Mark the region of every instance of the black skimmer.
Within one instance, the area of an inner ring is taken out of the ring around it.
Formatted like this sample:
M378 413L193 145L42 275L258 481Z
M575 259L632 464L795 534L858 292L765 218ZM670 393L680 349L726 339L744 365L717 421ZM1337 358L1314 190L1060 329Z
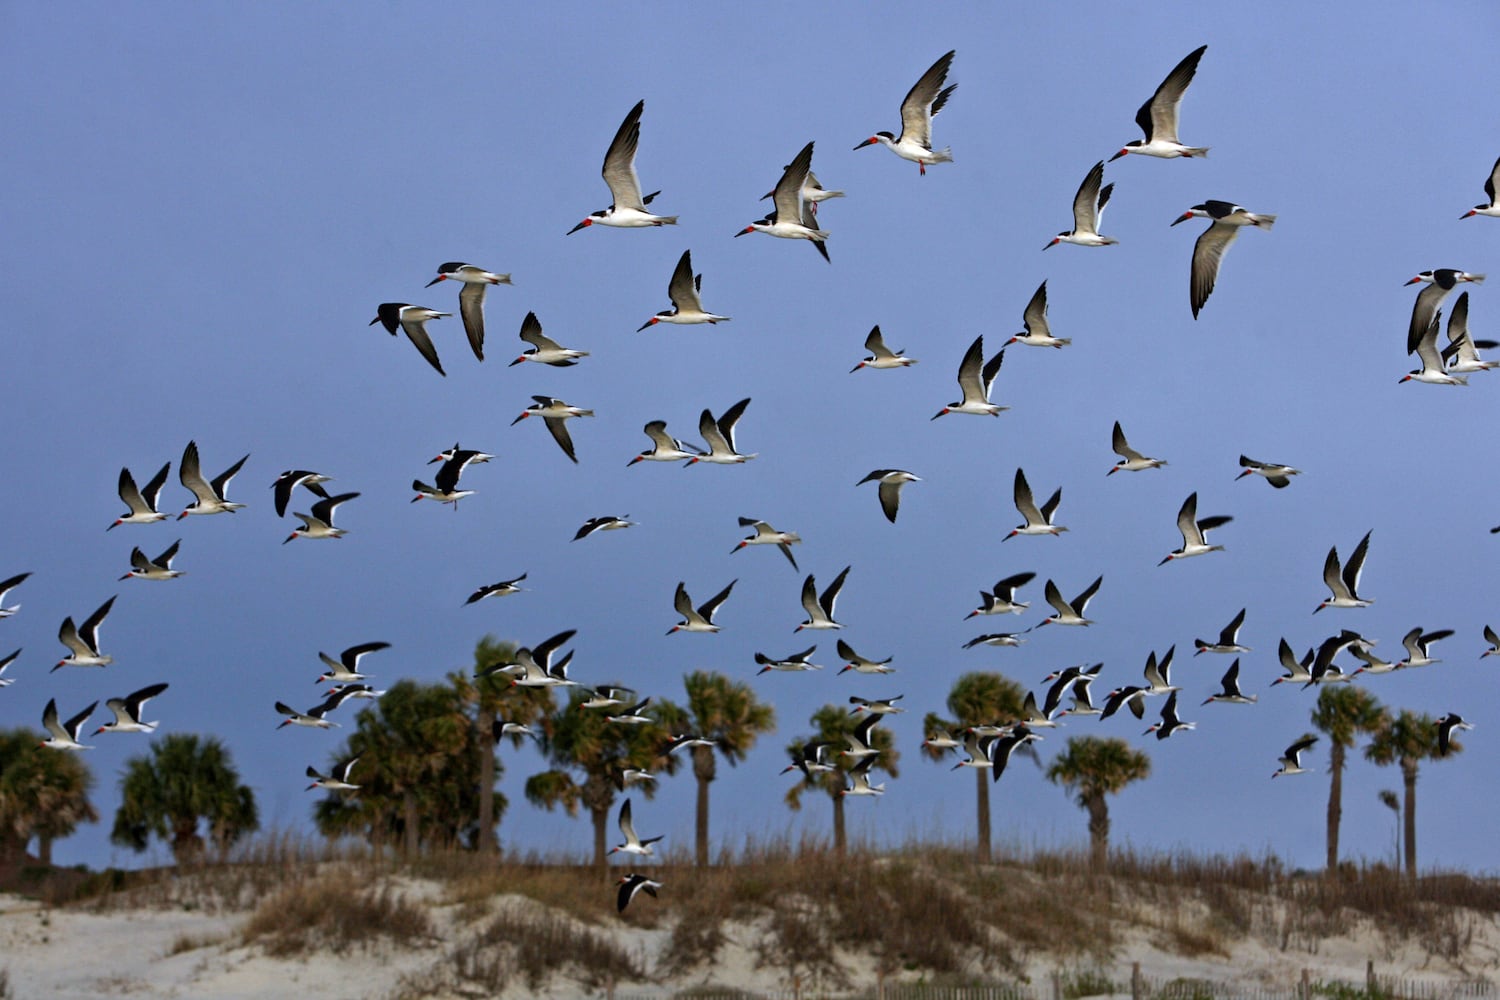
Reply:
M1367 531L1352 553L1347 562L1341 567L1336 546L1330 548L1323 569L1323 579L1332 596L1323 601L1314 610L1314 614L1326 607L1339 608L1361 608L1370 606L1373 600L1361 598L1358 594L1360 578L1367 555L1372 531Z
M322 651L318 653L319 659L329 668L316 679L315 683L333 683L344 684L366 680L366 675L360 672L360 660L369 654L389 648L391 644L383 641L374 641L356 645L343 650L337 661Z
M1481 659L1493 655L1500 655L1500 635L1488 624L1483 627L1483 634L1486 641L1490 643L1490 647L1481 654Z
M901 104L902 131L899 137L887 131L879 132L855 146L855 150L880 142L901 158L918 163L920 174L925 176L926 165L953 161L950 147L934 150L931 144L931 120L941 111L957 85L943 86L956 51L950 50L936 61L911 88Z
M1059 348L1072 343L1071 338L1057 338L1052 335L1047 317L1047 299L1046 280L1044 280L1030 299L1023 313L1024 332L1014 335L1008 340L1006 344L1018 343L1030 346Z
M475 590L465 601L465 605L472 604L486 598L508 596L524 591L517 584L526 578L528 574L524 573L518 577L482 586Z
M437 461L443 462L434 478L434 484L430 486L414 478L412 488L417 494L412 503L425 498L453 505L455 510L458 500L474 494L473 490L459 490L458 484L462 474L469 464L478 464L486 462L492 457L481 452L455 447L429 461L429 465Z
M1300 763L1300 755L1316 743L1320 737L1314 735L1306 735L1286 748L1283 755L1279 758L1280 768L1272 774L1272 778L1283 775L1288 775L1308 773L1309 769L1302 767Z
M199 453L195 441L189 441L179 465L179 479L182 485L195 495L196 500L179 515L178 519L191 514L203 515L237 511L246 505L227 501L225 494L228 484L239 471L248 458L247 454L210 482L205 480L200 471Z
M624 517L608 515L589 518L577 531L572 540L576 541L584 538L596 532L605 531L621 530L638 524L627 519L628 515Z
M965 734L960 744L968 755L966 759L958 761L950 770L956 770L963 767L976 768L991 768L993 764L990 754L997 735L981 736L971 728L963 730Z
M1252 704L1258 701L1258 695L1244 695L1239 686L1240 661L1237 657L1220 680L1221 692L1209 696L1202 704L1206 705L1212 702L1218 702L1232 704Z
M493 741L497 745L504 736L511 736L518 746L522 737L529 737L535 740L540 740L538 734L524 724L511 721L505 721L497 718L493 720L491 728Z
M1391 672L1398 668L1399 664L1386 661L1375 655L1366 647L1356 643L1351 648L1351 654L1363 661L1365 665L1356 669L1353 675L1358 675L1364 673L1375 675Z
M512 426L529 417L538 416L542 418L548 430L565 455L577 465L578 460L566 422L569 418L594 416L594 410L577 407L553 397L533 395L534 403L512 421Z
M1241 454L1238 461L1243 470L1234 478L1241 479L1252 474L1262 476L1273 488L1282 489L1289 485L1291 476L1302 474L1300 470L1285 464L1261 462Z
M1175 654L1175 645L1172 645L1159 662L1154 651L1150 652L1143 671L1147 686L1142 690L1142 695L1153 696L1172 693L1180 690L1179 686L1170 684L1170 666Z
M644 714L644 710L649 704L651 699L649 696L633 704L623 708L618 712L605 714L605 718L608 722L632 725L642 725L650 723L655 720Z
M1222 629L1216 642L1209 642L1199 639L1194 640L1195 656L1206 652L1211 653L1229 654L1250 652L1251 649L1240 644L1238 640L1238 633L1244 622L1247 609L1242 607L1229 624Z
M523 319L518 335L520 340L532 346L511 362L510 367L526 362L532 362L557 367L575 366L580 358L589 356L590 352L566 348L544 334L541 325L534 312L529 312Z
M656 781L656 777L644 769L628 768L617 769L614 773L615 785L619 791L624 792L629 786L639 784Z
M182 576L183 572L171 568L171 563L178 551L180 544L180 538L170 546L155 559L149 559L139 547L133 547L130 558L132 569L118 579L122 580L133 578L152 580L167 580Z
M168 461L152 478L143 490L138 488L128 468L122 468L118 482L118 495L128 508L128 512L115 520L106 530L122 524L143 524L164 520L169 516L157 510L159 494L164 485L170 466Z
M1408 632L1403 638L1402 643L1408 655L1406 659L1396 664L1397 668L1429 666L1442 661L1430 656L1430 644L1453 635L1453 629L1443 629L1425 633L1418 627Z
M922 743L923 747L939 750L952 750L956 753L963 744L966 727L960 726L952 729L938 729L934 731L929 731Z
M980 635L964 643L962 648L969 649L979 645L986 645L1000 647L1017 647L1027 641L1022 637L1029 629L1019 633L1002 632Z
M840 791L840 796L869 796L884 795L886 783L872 784L870 780L870 772L878 757L878 753L862 757L848 770L849 785Z
M655 854L651 846L661 840L664 835L643 839L638 836L633 826L631 800L627 798L623 803L618 815L617 823L622 835L625 839L623 843L612 848L608 853L626 853L641 856L649 856Z
M1096 593L1102 583L1102 574L1096 580L1070 602L1065 601L1055 583L1049 578L1044 585L1044 597L1057 613L1044 619L1039 625L1052 624L1076 626L1092 625L1093 621L1084 617L1086 606Z
M1003 774L1011 757L1017 749L1032 742L1043 740L1042 736L1033 732L1023 724L1017 724L1009 734L995 737L988 750L992 762L991 769L992 782L998 782Z
M1417 341L1415 349L1422 366L1410 372L1398 380L1398 384L1410 381L1442 385L1467 385L1467 376L1463 374L1453 374L1447 369L1445 354L1438 349L1437 341L1441 324L1441 310L1433 314L1426 334Z
M757 231L783 238L812 240L826 261L829 257L823 243L830 233L818 228L815 215L809 202L804 201L802 192L810 167L814 143L809 141L786 167L772 194L774 210L767 218L753 222L735 234L736 237Z
M1345 674L1333 661L1334 657L1345 648L1352 646L1368 647L1371 643L1366 640L1358 633L1344 628L1338 635L1327 638L1319 645L1309 670L1309 678L1303 683L1303 691L1316 684L1324 684L1352 681L1354 674Z
M880 328L877 324L871 330L864 343L865 350L870 351L870 356L858 363L850 372L855 372L863 368L885 369L905 367L918 363L916 359L904 356L904 350L891 351L884 343Z
M1192 257L1190 279L1190 303L1195 320L1214 289L1221 261L1243 226L1253 226L1269 231L1274 224L1276 216L1272 214L1252 213L1229 201L1209 200L1187 210L1172 222L1172 226L1196 217L1213 219L1210 226L1202 232L1195 243Z
M1112 450L1122 459L1107 472L1107 476L1119 471L1140 471L1159 467L1169 464L1164 460L1146 457L1132 448L1126 439L1118 420L1114 422L1112 434Z
M322 788L333 791L347 791L360 789L360 785L350 782L351 772L361 757L357 755L338 762L324 775L311 766L307 766L306 775L315 780L307 787L308 791L318 788Z
M368 325L382 324L391 336L395 336L398 330L405 332L408 338L428 363L441 375L446 375L426 327L427 322L434 319L450 317L452 313L445 313L425 307L406 303L389 302L380 304L377 309L377 315Z
M1035 503L1031 489L1022 469L1018 468L1014 477L1013 494L1014 504L1024 520L1024 524L1015 528L1003 538L1002 542L1018 535L1057 535L1069 529L1064 526L1054 524L1053 519L1061 498L1060 486L1039 509Z
M1138 720L1144 717L1144 696L1146 692L1146 688L1140 686L1130 685L1112 690L1107 697L1100 715L1101 721L1110 717L1122 707L1127 707Z
M695 609L682 581L678 582L674 595L674 608L684 620L668 630L668 635L679 631L692 632L714 633L719 631L721 627L713 622L713 616L728 597L736 584L737 578Z
M789 755L792 762L779 773L784 774L797 770L802 772L804 778L810 779L813 773L834 771L836 766L828 761L827 756L831 743L812 740L789 749Z
M627 113L607 151L602 165L602 175L614 201L607 209L594 212L571 229L569 234L596 224L612 227L636 228L677 224L678 216L656 216L645 209L660 191L643 196L635 165L635 161L640 133L640 121L644 105L642 99Z
M107 723L95 730L94 735L107 732L126 732L151 733L155 732L159 724L155 722L146 722L142 720L142 713L146 702L164 692L168 687L168 683L156 683L140 689L122 698L112 698L105 701L106 706L113 714L115 718L113 722Z
M513 675L512 686L535 687L555 687L578 686L578 682L569 679L566 672L573 655L570 651L555 664L551 663L551 653L570 639L577 630L567 630L551 637L532 649L523 647L516 652L516 664L511 666L520 670L518 674L515 669L509 670Z
M714 314L703 309L700 297L702 275L693 273L690 250L684 250L669 282L668 294L674 308L659 312L637 329L640 332L657 323L686 324L715 324L719 322L730 321L731 317Z
M433 458L428 460L427 464L446 463L454 462L460 472L470 464L486 464L496 456L473 449L463 449L457 441L454 446L439 453Z
M1061 704L1062 697L1071 691L1076 695L1081 690L1085 705L1088 701L1088 687L1097 677L1103 663L1097 663L1087 669L1078 664L1050 674L1047 680L1052 682L1044 698L1042 715L1047 718L1053 718Z
M287 717L278 725L278 729L290 725L321 729L336 728L340 725L325 718L326 714L338 707L343 699L336 694L327 697L324 702L310 708L305 712L299 712L280 701L276 701L274 707L277 712Z
M85 709L64 723L60 723L54 699L49 699L42 716L43 726L51 735L38 746L61 750L86 750L94 747L84 745L78 741L79 731L97 706L97 701L93 702Z
M815 645L807 649L782 658L773 658L759 652L754 653L754 661L762 667L757 675L770 671L791 672L798 672L824 669L821 665L810 662L810 658L816 649Z
M1070 708L1063 709L1057 713L1057 718L1070 715L1102 715L1102 710L1092 704L1090 683L1094 678L1086 674L1075 682L1069 696L1072 703Z
M284 517L292 494L297 485L302 485L321 499L330 496L320 484L331 481L331 477L307 470L286 470L281 473L272 485L275 509L278 517Z
M635 700L637 692L633 689L618 686L602 685L597 687L589 688L580 687L581 699L574 702L573 707L579 710L622 707Z
M99 649L98 633L100 626L111 610L115 597L113 596L107 600L79 626L75 626L72 616L65 618L58 632L59 641L70 650L70 654L55 665L52 670L65 666L88 667L105 667L113 662L112 656L102 654Z
M1437 756L1442 757L1448 756L1454 746L1451 736L1454 730L1473 730L1473 724L1466 722L1456 713L1450 712L1436 721L1438 735L1437 750Z
M989 395L993 382L1004 362L1004 348L986 363L983 357L983 336L979 335L971 344L960 363L957 378L963 399L944 406L931 420L950 413L961 413L997 416L1009 407L997 405L989 401Z
M899 695L884 699L867 699L856 696L849 696L849 703L854 706L850 714L856 714L860 712L867 712L878 715L903 713L905 709L894 704L894 702L900 700L905 695Z
M654 444L651 449L640 453L627 463L627 468L641 461L657 461L664 462L690 460L703 454L702 450L673 438L666 433L666 420L653 420L644 425L644 431Z
M303 522L303 527L296 529L284 540L283 545L298 537L314 539L339 538L346 534L346 529L336 527L333 523L334 508L360 496L360 492L349 492L320 500L313 504L309 513L294 512L294 516Z
M665 757L680 749L699 747L713 748L718 746L718 739L693 734L680 734L672 737L660 750L659 756Z
M1018 602L1014 600L1016 590L1032 580L1037 575L1033 572L1023 572L998 580L991 592L980 591L981 605L966 615L966 619L981 615L1006 614L1020 614L1030 607L1030 602Z
M814 575L810 574L805 578L801 593L801 602L808 615L808 619L794 628L794 632L804 629L839 629L843 626L834 620L835 604L851 567L846 566L820 596L817 592Z
M893 658L889 657L882 660L873 660L862 656L858 653L843 639L839 639L836 644L838 655L845 661L845 665L839 670L840 674L850 670L863 674L886 674L895 672L893 668L889 666Z
M460 315L472 350L478 360L483 361L484 331L484 318L483 309L487 288L492 285L512 284L510 275L491 272L474 265L462 262L445 262L437 267L438 275L426 285L426 288L449 279L463 284L459 294Z
M1183 546L1164 557L1158 565L1162 565L1174 560L1223 550L1223 546L1210 544L1206 540L1207 532L1233 520L1231 516L1222 515L1197 519L1197 493L1193 492L1184 502L1177 515L1177 527L1183 539Z
M0 582L0 619L9 617L19 610L21 605L17 604L9 607L3 607L3 601L6 594L26 580L32 574L28 571L18 574Z
M1418 343L1426 337L1444 299L1459 283L1482 283L1486 276L1450 268L1441 268L1421 272L1404 284L1408 285L1427 282L1415 300L1408 330L1407 350L1408 356L1418 349Z
M755 534L741 541L731 550L732 554L750 545L773 544L777 546L796 571L798 566L789 546L802 542L800 536L794 532L779 531L765 521L741 516L738 520L741 527L753 527Z
M1489 200L1487 204L1477 205L1460 217L1460 220L1477 215L1483 215L1493 217L1500 217L1500 202L1497 202L1497 180L1500 180L1500 159L1497 159L1484 185L1484 189Z
M894 469L877 469L868 474L855 485L861 485L871 482L879 481L878 496L882 509L889 522L895 523L898 512L902 487L908 483L921 481L919 477L907 471Z
M1111 157L1111 161L1132 153L1164 158L1185 157L1205 157L1209 150L1205 147L1190 147L1182 144L1178 138L1180 104L1186 89L1192 80L1207 45L1203 45L1191 52L1169 73L1150 98L1138 111L1135 119L1145 136L1145 140L1132 140Z
M1101 187L1104 167L1102 160L1091 168L1076 192L1073 204L1074 229L1060 233L1042 248L1045 250L1061 242L1084 246L1103 246L1117 244L1119 240L1099 234L1098 229L1102 214L1112 194L1113 183Z
M0 659L0 687L7 687L14 683L14 678L7 678L3 676L4 672L18 657L22 650L18 649Z
M643 891L655 898L662 883L643 875L632 873L623 877L617 881L617 911L622 913L639 892Z
M690 456L685 464L690 465L700 462L715 464L741 464L756 457L756 453L748 454L739 454L735 440L735 427L751 400L748 396L732 406L716 421L708 409L704 409L700 417L699 430L708 448L707 453Z
M1049 713L1042 711L1038 706L1035 694L1028 691L1024 699L1020 716L1015 724L1036 728L1056 728L1058 724L1049 718Z
M1314 657L1314 650L1309 649L1302 659L1298 660L1288 642L1284 637L1279 640L1278 657L1281 666L1288 672L1272 681L1272 686L1285 683L1307 684L1311 679L1310 666Z
M818 211L818 206L822 201L847 196L843 190L830 190L823 188L814 173L809 170L804 181L800 192L805 206L815 216ZM760 200L774 199L775 189L762 196Z
M1500 347L1500 342L1492 340L1474 340L1468 332L1469 293L1465 291L1458 297L1450 314L1447 330L1449 343L1442 351L1443 364L1449 373L1464 374L1500 367L1500 362L1482 360L1478 352L1482 348L1487 350Z
M1160 721L1149 727L1144 733L1155 733L1158 740L1165 740L1178 731L1192 730L1196 728L1196 724L1192 722L1184 722L1179 719L1177 712L1177 701L1178 693L1174 690L1169 696L1161 711Z
M880 715L868 715L860 718L859 722L845 735L846 749L839 751L838 756L862 759L878 756L880 751L871 744L871 732L880 719Z

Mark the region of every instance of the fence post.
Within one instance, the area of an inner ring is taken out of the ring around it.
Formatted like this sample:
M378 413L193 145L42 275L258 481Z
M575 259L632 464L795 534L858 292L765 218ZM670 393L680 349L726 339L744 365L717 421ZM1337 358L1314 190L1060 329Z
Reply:
M1367 959L1366 982L1366 992L1372 999L1378 995L1378 982L1375 973L1373 959Z
M1299 991L1300 1000L1311 1000L1310 974L1308 969L1304 968L1301 971Z
M1143 987L1140 963L1137 961L1132 964L1131 983L1131 988L1132 1000L1144 1000L1143 993Z

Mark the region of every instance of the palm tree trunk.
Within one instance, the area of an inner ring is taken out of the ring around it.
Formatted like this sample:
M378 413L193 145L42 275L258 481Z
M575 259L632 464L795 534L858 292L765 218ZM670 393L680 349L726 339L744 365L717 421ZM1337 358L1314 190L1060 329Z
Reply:
M1417 874L1416 829L1416 787L1418 771L1418 763L1414 760L1403 758L1401 762L1404 784L1404 832L1405 864L1407 875L1411 878L1415 878Z
M1102 792L1095 791L1082 793L1082 803L1089 816L1088 828L1091 839L1091 866L1096 873L1102 873L1107 869L1108 843L1110 824L1106 799Z
M50 834L38 833L38 859L41 865L52 866L52 846L53 838Z
M403 794L403 831L404 835L403 850L408 859L415 858L418 848L418 833L419 819L415 794L407 789Z
M697 746L692 749L694 772L697 782L695 853L695 862L701 868L709 865L709 794L710 784L716 776L715 758L711 747Z
M990 770L986 768L975 768L977 795L977 853L979 861L986 862L991 861L991 815L989 797Z
M832 792L830 796L832 800L833 812L833 837L835 854L840 857L845 856L847 843L844 810L844 796L838 792Z
M608 810L607 806L603 808L590 808L593 825L594 843L593 864L596 868L603 869L607 864L607 839L606 835L608 815Z
M480 749L478 803L478 833L476 841L476 849L482 853L492 853L498 851L498 841L495 827L494 806L495 762L495 750L493 728L497 716L493 710L484 710L477 713L477 744Z
M1331 746L1330 757L1330 789L1326 821L1326 867L1328 874L1332 875L1337 870L1338 858L1339 835L1341 819L1342 772L1344 768L1346 748L1341 743L1334 741Z

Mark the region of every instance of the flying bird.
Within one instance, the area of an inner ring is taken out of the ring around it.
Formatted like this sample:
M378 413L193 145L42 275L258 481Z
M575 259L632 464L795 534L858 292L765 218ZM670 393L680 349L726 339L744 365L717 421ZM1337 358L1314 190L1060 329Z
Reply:
M639 327L638 333L657 323L668 323L681 325L724 322L729 321L731 317L714 314L703 309L700 298L702 274L693 274L690 250L684 250L669 281L668 296L673 305L672 309L659 312Z
M739 517L740 527L752 527L755 533L750 537L742 540L731 550L731 554L751 545L775 544L795 569L799 568L790 546L801 542L800 536L794 532L779 531L765 521L752 518Z
M195 495L196 500L178 516L178 520L188 515L206 515L237 511L246 505L227 501L225 492L230 481L239 471L248 458L247 454L210 482L205 480L201 472L199 454L195 441L190 441L186 447L179 466L179 479L182 485Z
M880 142L901 158L918 163L920 174L925 176L926 165L953 161L950 148L934 150L931 143L932 119L941 111L957 85L944 86L955 52L950 50L936 61L916 82L903 100L901 107L902 131L899 137L882 130L856 146L855 150Z
M893 657L888 657L882 660L872 660L859 654L844 639L838 639L836 646L837 654L846 661L844 666L840 669L839 674L852 670L864 674L886 674L894 672L894 668L889 667Z
M1006 344L1019 343L1030 346L1059 348L1072 343L1071 338L1057 338L1052 335L1047 317L1047 298L1046 281L1044 280L1030 299L1023 313L1024 332L1013 335Z
M1013 489L1013 502L1024 520L1024 524L1015 528L1001 541L1005 541L1018 535L1057 535L1069 529L1064 526L1054 524L1053 519L1061 498L1060 486L1039 509L1035 503L1031 489L1022 469L1018 468L1015 475Z
M1442 757L1448 756L1453 746L1451 735L1455 730L1470 730L1474 728L1473 724L1466 722L1456 713L1449 712L1436 721L1438 735L1437 748L1437 756Z
M312 505L310 513L293 512L295 516L303 522L303 527L293 530L282 544L299 537L312 539L339 538L346 534L346 529L336 527L333 523L334 510L340 505L360 496L360 492L351 492L321 499Z
M462 262L445 262L437 267L438 275L426 285L426 288L449 279L463 284L459 294L460 314L472 351L478 360L483 361L484 331L484 320L483 307L487 290L490 285L512 284L510 275L491 272L474 265Z
M1197 493L1193 492L1183 503L1177 517L1177 527L1183 538L1183 546L1164 557L1158 565L1163 565L1172 560L1205 554L1209 552L1223 550L1223 546L1210 544L1206 540L1207 532L1231 521L1233 517L1222 515L1197 519Z
M39 744L39 747L61 750L86 750L94 747L81 744L78 740L79 731L97 706L97 700L65 723L59 723L59 718L54 698L49 700L42 715L42 723L50 736Z
M1430 655L1430 644L1453 635L1453 629L1443 629L1425 633L1418 627L1413 629L1404 636L1402 643L1408 655L1406 659L1396 664L1397 668L1429 666L1442 661Z
M808 615L808 619L794 628L794 632L804 629L839 629L843 626L834 620L835 604L849 572L852 566L846 566L820 596L817 591L814 575L810 574L805 578L801 593L801 602Z
M892 469L877 469L868 474L855 485L862 485L869 482L878 481L878 496L883 511L889 522L895 523L899 508L901 490L908 482L920 482L920 478L907 471Z
M812 240L820 253L827 260L828 254L823 242L830 233L819 228L811 204L803 199L802 190L810 169L814 143L809 141L786 167L772 194L774 208L771 215L750 224L735 234L736 237L759 231L780 238Z
M1138 111L1135 119L1146 139L1130 141L1111 157L1111 161L1131 153L1167 158L1182 157L1206 157L1209 148L1184 146L1178 139L1180 103L1197 70L1198 64L1207 47L1203 45L1187 55L1166 77L1151 97Z
M107 732L125 732L154 733L160 723L142 721L142 715L146 702L164 692L168 687L168 683L156 683L140 689L122 698L111 698L106 701L106 706L114 715L114 721L104 724L94 731L94 735Z
M1033 572L1024 572L1000 579L990 592L980 591L981 605L967 615L965 619L980 615L1006 614L1020 614L1031 606L1029 602L1018 602L1014 600L1015 591L1033 579L1037 575Z
M359 664L362 658L372 653L389 648L391 644L383 641L374 641L359 644L345 649L336 660L323 652L318 653L319 659L329 668L316 679L315 683L332 682L342 684L366 680L366 675L360 672Z
M395 336L398 330L402 331L428 363L441 375L445 376L439 357L426 329L426 323L431 320L450 317L452 313L444 313L425 307L405 303L389 302L380 304L377 309L377 315L368 325L382 324L391 336Z
M1220 680L1221 689L1219 693L1210 695L1202 704L1206 705L1212 702L1218 702L1232 704L1252 704L1258 701L1258 695L1244 695L1239 686L1240 661L1237 657Z
M183 575L182 571L172 569L171 564L178 551L180 544L178 539L154 560L147 558L144 553L138 546L133 548L130 557L132 569L118 579L122 581L133 577L150 580L167 580Z
M1404 284L1408 285L1425 283L1415 300L1408 328L1407 349L1408 356L1417 350L1418 344L1427 334L1442 303L1459 283L1482 283L1487 276L1450 268L1440 268L1421 272Z
M1060 233L1042 248L1045 250L1061 242L1084 246L1104 246L1119 243L1116 239L1101 235L1098 231L1100 220L1112 193L1113 183L1101 187L1104 167L1103 161L1099 161L1090 170L1077 190L1073 204L1074 229Z
M18 657L23 650L18 649L0 659L0 688L7 687L14 683L14 679L3 677L5 671Z
M1086 606L1096 593L1102 583L1102 575L1070 602L1065 601L1055 583L1049 579L1044 586L1044 597L1057 613L1044 619L1039 625L1052 624L1079 626L1092 625L1092 621L1084 616Z
M472 604L486 598L508 596L525 590L515 585L527 578L527 574L523 573L518 577L479 587L464 601L465 605Z
M30 576L31 572L23 572L0 582L0 619L9 617L19 610L21 605L16 605L8 607L3 607L3 600L8 592L18 586Z
M1347 561L1341 566L1336 546L1330 548L1324 563L1323 579L1331 594L1330 598L1321 602L1314 610L1313 614L1325 608L1357 608L1368 607L1373 601L1359 597L1358 591L1360 578L1368 552L1372 529L1359 542Z
M1488 350L1500 347L1500 342L1492 340L1474 340L1468 330L1469 297L1467 290L1458 297L1450 314L1447 330L1449 343L1442 351L1443 364L1449 373L1464 374L1500 367L1500 362L1482 360L1478 352L1480 348Z
M1194 640L1195 656L1206 652L1225 654L1250 652L1251 648L1242 646L1238 640L1238 633L1244 622L1247 608L1242 608L1220 632L1217 641L1209 642L1199 639Z
M1460 217L1460 220L1477 215L1483 215L1493 217L1500 217L1500 202L1497 202L1497 180L1500 180L1500 159L1497 159L1484 185L1485 192L1489 200L1487 204L1477 205Z
M286 470L281 473L272 485L275 509L278 517L284 517L292 494L297 486L301 485L321 499L330 496L321 484L330 481L331 477L307 470Z
M1177 703L1178 693L1174 690L1168 697L1161 711L1160 721L1154 724L1145 731L1146 734L1155 733L1157 740L1165 740L1178 731L1192 730L1196 728L1196 723L1180 721L1177 711Z
M642 839L637 834L633 825L631 800L627 798L622 805L617 818L617 823L625 842L612 848L608 853L612 854L619 852L645 856L655 854L651 846L662 839L664 835Z
M679 580L674 595L674 608L684 620L668 630L668 635L679 631L712 633L720 631L720 627L713 622L713 616L728 597L736 584L737 578L716 594L695 608L685 588L685 583Z
M356 755L340 761L330 768L328 774L324 775L311 766L306 769L306 776L315 779L306 789L310 791L318 787L333 791L346 791L360 789L360 785L350 782L351 771L360 758Z
M1300 763L1300 755L1318 741L1319 737L1315 735L1307 735L1290 745L1279 759L1280 767L1272 776L1272 778L1283 775L1308 773L1308 769L1302 767Z
M578 461L570 434L565 421L573 417L594 416L594 411L571 405L559 399L546 396L532 395L534 403L512 421L512 426L529 417L540 416L551 435L566 456L577 465Z
M640 121L644 105L642 99L627 113L607 151L602 165L602 175L614 201L607 209L596 211L569 230L568 235L595 224L613 227L634 228L677 224L678 216L656 216L645 209L660 191L643 196L635 165L640 133Z
M529 312L524 318L518 335L520 340L532 346L511 362L510 367L527 361L557 367L569 367L577 364L579 358L588 357L590 352L562 347L559 343L544 334L541 325L534 312Z
M1112 450L1122 459L1107 472L1107 476L1119 471L1141 471L1146 469L1159 468L1167 464L1165 460L1147 457L1131 447L1124 434L1119 421L1115 421L1112 432Z
M1432 314L1426 333L1416 341L1415 351L1422 366L1410 372L1398 380L1398 384L1413 380L1427 384L1450 385L1467 385L1467 376L1462 374L1453 374L1447 368L1445 359L1437 344L1441 323L1441 311L1437 311Z
M749 397L741 400L725 411L716 421L708 409L704 409L700 416L699 431L708 447L708 452L690 456L685 464L691 465L701 461L712 464L741 464L756 457L756 453L742 454L738 452L735 440L735 427L751 401Z
M643 891L654 898L658 896L657 891L661 887L662 883L643 875L632 873L623 877L617 881L617 911L622 913L639 892Z
M1222 258L1238 236L1241 227L1252 226L1270 231L1276 219L1275 215L1250 212L1230 202L1215 200L1209 200L1187 210L1172 222L1172 226L1196 217L1213 219L1210 226L1202 232L1195 243L1192 257L1190 277L1190 301L1194 320L1213 292Z
M1241 479L1252 474L1261 476L1275 488L1281 489L1290 484L1290 476L1301 474L1299 470L1288 465L1263 462L1251 459L1242 454L1239 458L1239 463L1243 470L1234 478Z
M816 645L781 658L775 658L757 651L754 655L754 660L761 668L757 675L770 671L789 672L798 672L822 670L822 666L811 662L810 658L816 650Z
M635 526L638 522L628 521L628 515L621 517L610 515L589 518L577 531L572 540L577 541L599 531L609 531L622 529Z
M916 359L905 357L903 350L891 351L884 342L879 325L875 325L871 330L864 343L865 349L871 354L849 371L852 373L864 368L884 369L906 367L917 363Z
M122 524L142 524L165 520L169 515L158 511L158 497L164 485L170 466L170 462L164 464L143 489L138 488L128 468L122 468L118 482L118 494L129 510L116 519L106 530Z
M76 627L72 617L65 618L58 632L59 641L70 650L70 654L55 665L52 670L65 666L88 667L105 667L113 662L113 657L100 652L98 634L100 626L111 610L115 597L111 596L80 625Z
M983 358L983 335L979 335L967 350L959 366L957 378L963 399L943 407L931 420L950 413L962 413L997 416L1009 407L1001 406L990 402L988 398L992 384L1003 363L1005 353L1003 348L986 363Z

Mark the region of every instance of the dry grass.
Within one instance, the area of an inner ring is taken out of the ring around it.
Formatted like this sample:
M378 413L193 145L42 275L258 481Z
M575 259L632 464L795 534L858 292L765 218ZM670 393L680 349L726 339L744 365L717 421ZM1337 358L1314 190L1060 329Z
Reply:
M402 892L387 883L373 889L356 889L346 878L335 875L292 884L267 898L253 913L241 932L245 944L260 944L271 957L298 955L326 946L344 950L358 946L367 947L384 938L403 948L428 942L434 936L434 927L427 906L410 902Z

